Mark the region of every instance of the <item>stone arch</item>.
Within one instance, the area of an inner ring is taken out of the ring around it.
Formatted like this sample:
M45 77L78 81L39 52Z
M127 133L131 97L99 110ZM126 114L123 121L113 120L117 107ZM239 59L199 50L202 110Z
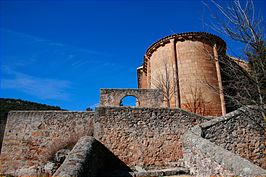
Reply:
M119 107L122 99L127 96L133 96L137 98L138 102L136 105L136 107L162 107L163 105L163 96L160 90L156 89L101 89L100 98L100 106L110 106Z
M130 97L134 97L135 99L135 105L130 106L132 105L125 105L128 106L132 107L136 107L140 106L140 102L138 96L136 95L131 94L127 94L121 98L119 104L119 106L125 106L122 104L123 102L123 100Z

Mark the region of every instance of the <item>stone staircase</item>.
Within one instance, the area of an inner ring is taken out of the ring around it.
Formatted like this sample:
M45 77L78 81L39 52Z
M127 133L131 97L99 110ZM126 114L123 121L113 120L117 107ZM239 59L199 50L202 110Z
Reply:
M180 167L161 169L156 169L146 170L142 168L137 166L138 167L134 167L135 170L128 172L130 171L115 170L117 171L107 171L100 174L98 175L100 176L104 176L121 177L160 177L164 176L175 177L182 177L191 176L189 172L189 169L184 167Z
M176 176L185 175L189 175L189 169L187 168L181 167L177 167L175 168L159 169L153 170L149 170L145 171L147 170L133 172L133 175L132 176L136 177L153 176Z

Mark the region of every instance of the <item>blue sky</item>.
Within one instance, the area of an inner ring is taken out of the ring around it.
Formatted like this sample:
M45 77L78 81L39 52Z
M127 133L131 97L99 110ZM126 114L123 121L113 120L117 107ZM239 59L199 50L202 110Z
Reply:
M98 104L100 88L137 88L136 68L142 64L145 51L155 41L167 35L175 33L194 31L207 31L221 36L227 43L230 52L239 50L241 46L213 30L206 24L210 24L210 13L200 0L176 0L134 1L110 0L100 1L50 0L44 1L16 0L0 0L0 76L1 82L0 97L9 98L17 98L52 105L71 110L84 110L88 107L94 107ZM261 13L265 13L265 0L256 0L255 5ZM220 1L224 4L228 2Z

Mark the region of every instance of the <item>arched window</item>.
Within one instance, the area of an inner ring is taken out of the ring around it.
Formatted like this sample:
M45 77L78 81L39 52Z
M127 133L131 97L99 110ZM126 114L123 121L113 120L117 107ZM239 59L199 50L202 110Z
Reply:
M137 97L130 95L123 97L120 102L120 106L125 106L138 107L139 106L139 102L137 98Z

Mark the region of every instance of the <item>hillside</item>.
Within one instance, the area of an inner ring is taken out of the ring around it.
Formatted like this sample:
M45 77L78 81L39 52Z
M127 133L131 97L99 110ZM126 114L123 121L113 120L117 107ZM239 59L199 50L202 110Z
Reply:
M3 138L6 121L7 115L9 111L14 110L64 110L57 106L50 106L45 104L41 104L24 100L18 99L0 98L0 149L1 151L2 144L2 140Z

